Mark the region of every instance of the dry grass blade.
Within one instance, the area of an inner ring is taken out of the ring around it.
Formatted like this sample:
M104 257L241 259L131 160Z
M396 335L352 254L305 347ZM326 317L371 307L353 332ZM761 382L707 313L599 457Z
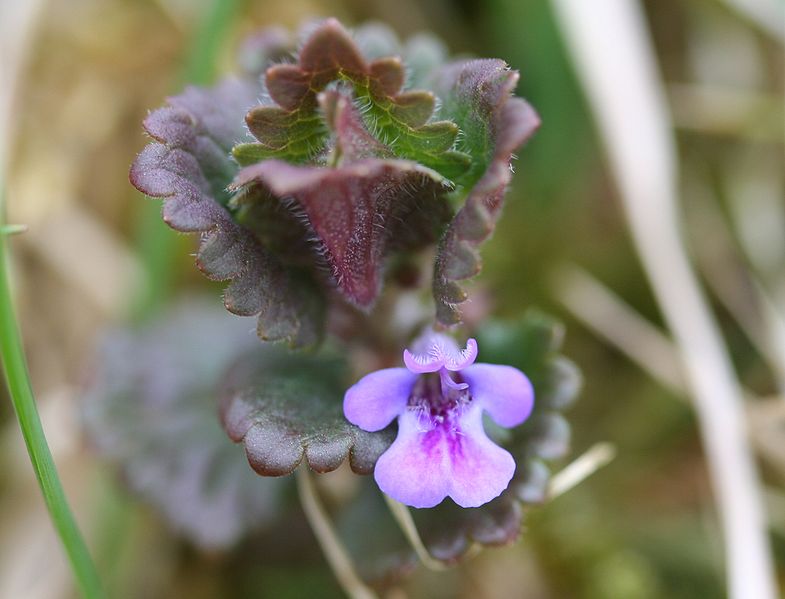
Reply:
M777 0L723 0L723 3L742 17L781 42L785 42L785 9L783 3Z
M602 442L594 445L572 462L553 476L548 487L548 498L553 499L567 492L613 460L616 455L616 449L611 443Z
M558 17L596 118L620 192L633 238L657 299L677 345L695 407L724 536L729 596L733 599L774 599L777 595L760 483L746 431L742 392L731 365L726 349L686 254L680 232L676 151L651 41L639 3L628 0L554 0ZM609 24L613 26L614 35L608 35Z
M554 281L554 295L573 315L596 334L620 350L643 370L665 387L677 394L684 394L685 387L683 371L673 344L666 336L589 273L576 266L566 265L558 271Z

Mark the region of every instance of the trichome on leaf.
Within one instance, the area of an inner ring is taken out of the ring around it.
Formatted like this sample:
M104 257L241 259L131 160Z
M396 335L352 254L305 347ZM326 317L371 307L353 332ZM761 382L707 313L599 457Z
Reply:
M209 279L227 281L223 304L233 314L257 317L257 336L266 341L287 341L292 348L316 347L325 335L327 316L350 312L370 320L384 290L386 269L393 260L410 264L429 260L435 326L443 328L461 323L460 304L468 298L461 282L480 273L479 247L492 235L511 176L512 155L540 126L535 110L513 94L519 75L500 60L448 60L440 42L421 34L402 44L387 28L370 24L351 33L329 18L305 32L296 53L287 31L272 28L250 39L240 51L243 76L226 79L211 88L189 88L149 115L143 126L153 139L131 166L130 180L143 193L163 200L163 220L175 230L200 234L196 263ZM463 413L438 410L463 393L479 398L486 390L499 391L492 373L507 372L516 409L478 400L471 418L474 437L498 462L496 476L478 465L462 482L407 503L431 507L450 495L467 510L447 501L415 515L429 552L447 562L459 559L472 543L498 546L518 536L525 505L545 500L549 471L545 462L562 457L569 447L569 426L561 414L579 391L579 371L558 353L562 329L551 320L532 313L516 326L497 330L492 325L478 330L483 362L457 374L445 363L438 388L432 385L426 409L459 422ZM345 355L294 353L270 345L237 351L220 386L220 419L228 438L244 447L250 466L263 476L282 476L303 464L320 473L334 470L347 460L354 473L368 474L404 439L419 433L400 411L368 427L363 410L351 412L353 425L345 419L341 401L350 382L345 354L351 349L371 350L371 362L389 362L390 342L411 332L388 332L385 342L363 333L353 320L355 330L341 336ZM482 419L485 411L504 428L527 422L507 432ZM421 375L429 359L406 365ZM138 451L116 456L120 461L135 462ZM402 398L409 402L413 383ZM376 323L375 333L390 326ZM536 397L532 412L531 386Z
M248 76L224 81L211 89L190 88L145 119L145 129L155 141L144 148L131 169L131 182L145 194L164 199L164 221L177 230L202 234L197 264L209 278L231 281L224 296L227 309L239 315L258 315L258 335L265 340L286 340L294 347L313 345L322 337L327 303L340 299L363 309L372 308L383 287L385 266L392 254L413 251L439 242L432 283L438 321L448 325L460 322L457 306L467 297L457 282L480 272L478 246L491 235L509 179L512 154L540 124L529 104L511 96L519 76L500 60L471 60L440 64L438 46L419 37L402 46L389 34L374 46L374 25L357 31L359 46L335 19L327 19L307 34L294 63L279 63L288 39L280 30L269 31L245 45L241 56ZM412 78L421 88L406 87L406 62L413 64Z

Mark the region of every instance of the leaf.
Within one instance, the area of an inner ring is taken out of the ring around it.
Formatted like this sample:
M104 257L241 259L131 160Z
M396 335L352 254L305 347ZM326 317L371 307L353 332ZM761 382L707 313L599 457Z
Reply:
M211 90L191 88L146 119L145 126L157 141L143 150L131 170L131 182L148 195L164 198L164 219L175 229L202 233L202 244L196 262L209 278L232 281L224 295L227 309L241 315L258 315L258 332L264 340L285 340L299 348L320 340L330 286L336 286L349 303L369 309L380 293L385 265L391 252L417 250L440 238L432 284L439 322L449 325L460 321L457 306L467 298L458 282L480 272L479 245L492 234L509 178L512 153L539 124L533 110L524 101L510 97L518 76L499 60L475 60L438 68L445 51L435 39L419 35L402 46L393 33L377 25L360 29L357 44L335 19L328 19L311 29L293 63L279 63L265 69L264 83L230 80ZM291 42L281 30L268 30L247 46L261 63L280 57ZM412 62L414 81L432 84L433 89L406 89L407 72L400 56ZM466 200L444 231L453 210L446 198ZM241 116L255 141L248 140ZM255 73L258 64L245 67Z
M564 328L557 320L531 309L515 327L498 325L498 331L489 326L480 337L483 350L482 359L488 361L501 361L519 368L530 378L535 390L535 406L531 417L522 425L514 430L510 447L519 465L519 472L514 479L511 489L519 493L521 500L528 501L534 491L525 476L535 476L541 479L543 485L548 481L542 476L541 467L544 462L564 457L569 450L570 428L562 413L573 404L582 386L582 377L578 368L569 360L559 353L564 338ZM531 464L522 468L520 464Z
M582 386L581 373L574 363L559 353L564 339L564 326L557 320L537 310L531 309L515 324L492 321L484 324L482 330L477 333L483 352L481 357L483 361L509 364L518 368L527 374L537 391L535 413L542 409L562 411L570 407L576 398Z
M216 418L217 401L214 389L223 370L233 358L258 345L244 320L229 315L212 302L191 300L173 307L169 312L139 331L117 330L106 337L97 352L84 400L84 421L90 441L102 455L120 468L129 487L158 511L172 528L203 549L212 550L228 548L253 531L270 524L276 516L281 486L274 481L260 481L244 464L238 448L227 439Z
M502 496L479 508L462 508L450 501L446 501L434 508L414 511L415 523L431 556L446 563L454 563L462 558L473 543L488 547L507 545L517 540L520 534L523 516L521 504L507 494Z
M368 21L353 29L353 39L363 56L368 60L401 55L401 45L397 35L389 26L382 22L374 21Z
M434 35L426 32L422 32L414 35L408 39L400 53L404 59L410 84L414 88L427 88L434 72L445 64L448 56L448 50L443 41Z
M250 35L244 39L238 53L238 63L246 74L252 77L259 77L271 64L283 60L295 50L295 45L293 37L287 29L279 26L270 26Z
M338 287L347 299L362 307L370 307L380 292L384 261L391 247L401 248L406 242L413 246L426 244L434 239L448 215L443 181L438 174L412 162L366 158L337 168L297 166L276 160L268 160L241 169L232 188L241 188L254 183L263 185L276 196L293 198L313 231ZM344 126L339 134L339 145L348 154L355 156L364 154L371 144L360 135Z
M370 54L375 60L367 62L357 45L336 19L327 19L311 32L300 51L297 64L281 64L270 67L265 74L266 89L274 104L264 104L251 109L246 116L247 127L259 142L238 144L232 154L244 166L269 158L275 158L296 164L306 163L329 151L329 133L319 113L318 94L336 81L351 85L362 108L364 128L396 157L415 161L438 172L447 179L458 176L470 166L471 157L453 149L459 132L458 126L449 121L429 122L435 106L435 97L430 91L402 91L406 73L400 58L393 56L376 56L383 46L392 46L394 40L381 40L381 46L373 46L366 29L361 36L363 47L371 47Z
M170 106L154 111L144 122L146 130L157 141L146 146L131 167L130 180L142 193L164 199L163 218L169 226L179 231L202 233L196 264L211 279L232 281L226 290L224 298L226 309L243 316L258 315L258 335L264 340L287 340L294 346L307 346L316 343L322 335L322 308L316 292L307 277L288 272L280 260L263 247L253 232L237 223L226 207L230 197L225 189L237 172L237 166L228 155L233 143L243 135L242 117L247 107L253 104L260 89L248 82L229 79L211 89L190 87L181 95L169 99Z
M449 563L462 559L473 542L487 547L509 544L519 538L525 506L545 502L550 473L546 462L564 457L569 450L569 425L560 412L572 404L581 386L580 374L576 367L559 353L563 338L563 328L557 321L531 310L517 323L502 322L490 323L478 332L478 345L482 349L478 361L514 365L528 375L535 389L535 404L532 416L521 426L509 431L506 439L496 439L516 457L517 470L508 488L500 497L479 508L460 508L449 500L432 509L412 510L424 543L433 557Z
M368 158L391 158L392 154L389 148L380 142L367 131L357 108L353 105L351 95L333 90L329 90L319 94L318 99L326 124L333 133L335 140L335 146L333 150L336 160L342 164L355 162ZM441 178L436 176L437 180Z
M343 365L340 361L312 356L287 354L273 347L264 347L241 359L233 368L223 386L220 415L223 426L231 441L243 444L251 467L261 476L282 476L291 473L304 459L311 469L320 473L336 470L348 457L351 469L360 475L372 472L375 462L394 440L394 431L389 428L377 433L368 433L347 422L343 415L342 404L344 389Z
M519 75L500 60L472 60L447 66L434 75L435 89L444 102L441 114L458 124L463 134L460 149L472 156L472 164L455 182L468 191L465 202L449 226L440 243L434 269L433 292L437 307L437 320L446 325L454 325L461 321L457 306L468 297L457 282L471 277L479 273L481 266L478 248L492 233L499 216L507 186L511 178L511 161L514 151L532 135L539 125L539 119L533 109L523 100L510 97Z

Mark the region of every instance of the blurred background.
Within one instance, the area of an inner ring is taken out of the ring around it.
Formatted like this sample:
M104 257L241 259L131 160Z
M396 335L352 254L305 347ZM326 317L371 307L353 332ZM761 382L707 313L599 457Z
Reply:
M696 421L663 320L635 250L592 115L569 57L552 4L546 0L262 0L246 0L228 21L219 48L218 72L232 71L239 42L258 27L279 24L294 29L305 19L334 15L349 26L369 20L384 21L403 38L426 29L441 37L453 53L503 58L522 75L518 92L541 113L543 127L520 153L505 210L494 238L484 248L485 270L474 286L500 317L515 317L534 305L566 322L566 354L584 370L585 390L571 414L574 457L597 441L611 441L618 451L614 461L569 492L528 515L521 542L505 549L487 550L458 568L438 574L421 570L387 590L388 597L708 598L725 596L722 542ZM69 498L112 597L340 597L340 591L315 544L309 552L200 551L174 535L155 510L133 498L85 440L80 423L80 390L100 331L133 318L148 297L210 287L217 303L220 287L207 284L191 263L196 240L167 230L158 218L159 202L143 198L128 182L128 166L146 142L140 121L194 75L188 58L210 3L206 0L40 0L16 94L7 171L8 222L26 224L30 230L12 238L16 299L32 378L47 434ZM743 10L732 0L651 0L643 3L677 139L683 226L689 248L748 399L745 408L761 475L770 533L781 585L785 580L785 337L780 330L785 314L785 197L783 92L785 64L780 14ZM55 598L75 596L70 573L42 503L5 389L0 397L0 598Z

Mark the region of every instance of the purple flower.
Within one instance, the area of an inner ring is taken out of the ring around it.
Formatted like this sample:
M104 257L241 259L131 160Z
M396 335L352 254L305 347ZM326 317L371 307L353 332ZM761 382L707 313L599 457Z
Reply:
M475 339L469 339L465 350L460 350L454 340L446 335L430 332L416 341L411 351L404 350L405 368L384 369L366 375L345 393L344 412L349 421L367 431L379 431L398 417L398 434L396 440L377 462L374 473L376 481L383 492L402 503L419 508L433 507L449 496L461 507L477 507L500 495L508 486L516 467L513 456L487 438L482 421L483 410L501 427L514 427L524 422L531 412L534 399L533 389L527 377L517 369L505 365L475 364L478 349Z

